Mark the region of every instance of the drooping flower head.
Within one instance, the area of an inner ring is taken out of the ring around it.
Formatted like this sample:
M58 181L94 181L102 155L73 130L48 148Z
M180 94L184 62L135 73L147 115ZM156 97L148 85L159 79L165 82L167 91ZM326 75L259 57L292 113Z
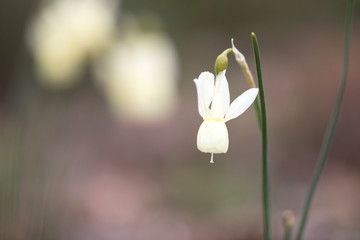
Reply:
M239 116L247 110L255 100L258 93L258 88L251 88L239 96L230 104L230 95L228 82L225 75L226 70L223 71L219 72L215 79L214 75L209 72L202 72L198 78L194 80L197 89L198 99L198 109L199 113L204 120L199 129L197 136L197 146L200 151L207 153L211 153L211 164L213 161L213 153L226 153L228 149L229 141L227 128L225 124L226 122Z

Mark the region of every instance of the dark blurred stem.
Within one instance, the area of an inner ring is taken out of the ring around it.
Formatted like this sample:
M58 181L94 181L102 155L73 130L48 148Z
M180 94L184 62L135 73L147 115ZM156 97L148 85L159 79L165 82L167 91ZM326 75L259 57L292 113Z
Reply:
M267 128L266 111L264 93L260 60L259 49L257 39L255 33L251 33L255 57L259 90L261 117L261 122L262 144L262 194L263 206L264 228L264 240L271 240L271 227L270 204L269 169L268 164L267 141Z
M296 240L300 240L302 239L308 216L313 196L315 191L321 174L325 164L336 124L338 119L339 114L344 94L346 84L348 69L349 54L349 50L351 30L353 10L353 0L348 0L347 5L345 29L345 36L343 58L343 67L340 87L334 111L327 129L320 152L317 164L310 188L307 196L303 211L299 229Z
M290 240L291 238L291 236L292 228L285 227L284 240Z

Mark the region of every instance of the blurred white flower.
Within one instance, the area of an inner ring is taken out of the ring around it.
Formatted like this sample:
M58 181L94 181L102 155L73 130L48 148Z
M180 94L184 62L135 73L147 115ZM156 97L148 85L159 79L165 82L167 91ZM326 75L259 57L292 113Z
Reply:
M171 41L165 35L158 33L147 33L139 31L133 31L117 42L103 61L99 69L101 84L111 108L115 115L123 119L133 120L140 123L145 123L159 121L169 116L173 112L177 99L177 86L178 64L176 51Z
M34 53L36 63L38 68L38 72L43 83L53 88L65 88L71 85L77 80L82 69L83 64L87 58L96 56L111 43L115 28L116 20L116 2L112 0L56 0L45 7L31 26L28 35L28 39L29 45Z
M214 75L209 72L202 72L198 79L193 79L196 85L198 97L198 110L203 119L204 120L199 129L197 136L197 146L200 151L207 153L211 153L211 158L210 162L213 163L213 153L226 153L228 149L229 141L227 128L225 124L228 121L237 117L247 110L254 101L258 93L258 88L251 88L238 97L230 104L230 96L228 83L225 75L226 69L216 76L216 83L214 80Z

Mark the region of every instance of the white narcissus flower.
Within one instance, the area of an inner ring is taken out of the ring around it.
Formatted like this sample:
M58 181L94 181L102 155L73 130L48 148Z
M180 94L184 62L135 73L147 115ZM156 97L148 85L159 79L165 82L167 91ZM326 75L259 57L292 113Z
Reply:
M226 69L218 74L215 81L214 75L209 72L202 72L198 79L193 79L196 85L198 97L198 109L199 113L204 120L199 129L197 136L197 146L200 151L207 153L211 153L211 163L213 163L213 153L226 153L228 149L229 141L227 128L225 124L228 121L237 117L246 111L256 99L258 92L258 88L251 88L239 96L230 105L230 96L228 83L225 75Z

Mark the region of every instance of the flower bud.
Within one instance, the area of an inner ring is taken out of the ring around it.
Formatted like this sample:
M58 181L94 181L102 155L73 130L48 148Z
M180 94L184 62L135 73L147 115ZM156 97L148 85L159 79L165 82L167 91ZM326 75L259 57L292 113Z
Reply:
M293 225L294 225L295 219L294 213L290 210L285 210L282 214L282 223L285 229L292 229Z
M227 54L225 51L217 57L215 64L215 74L218 75L218 73L222 72L222 71L227 69L228 65L228 59Z

